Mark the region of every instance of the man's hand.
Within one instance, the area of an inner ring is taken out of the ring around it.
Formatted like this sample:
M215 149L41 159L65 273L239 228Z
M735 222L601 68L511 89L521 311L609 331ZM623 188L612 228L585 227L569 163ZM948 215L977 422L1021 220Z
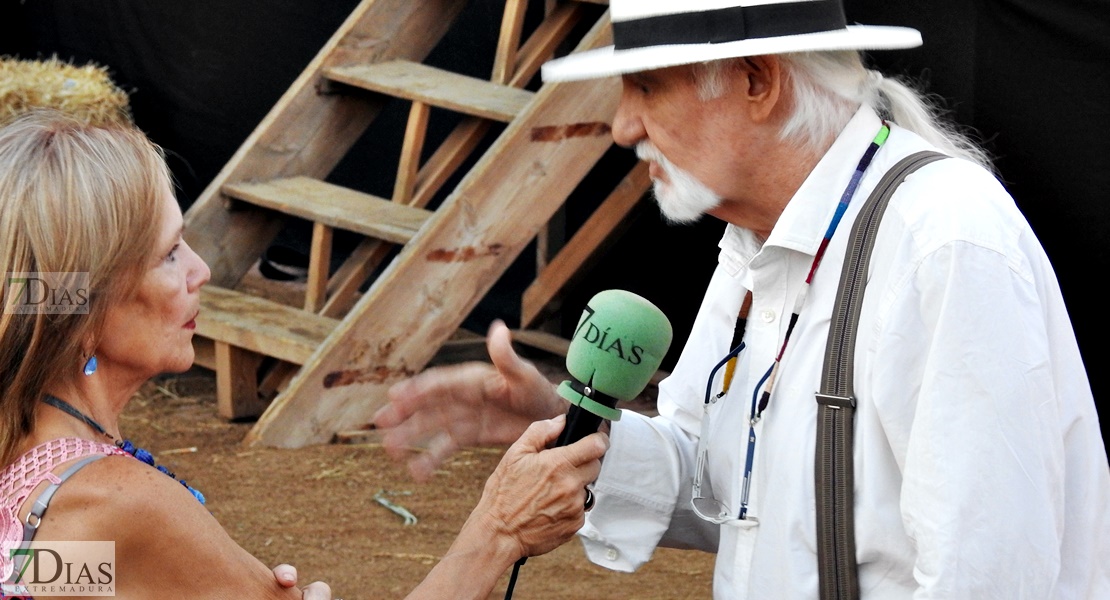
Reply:
M273 568L275 578L280 586L288 588L295 587L297 582L297 573L296 568L288 564L281 564ZM315 582L305 587L302 591L302 596L303 600L332 600L330 587L326 583L320 582Z
M493 364L474 363L431 369L413 378L394 385L388 392L389 403L375 414L373 422L376 427L388 430L382 439L385 449L394 459L409 458L409 469L416 480L426 480L447 457L463 447L509 444L516 440L532 422L553 417L565 411L567 405L555 392L554 386L530 363L519 357L512 348L510 332L503 322L496 321L491 326L487 339L487 348ZM409 457L417 447L426 447L426 451Z

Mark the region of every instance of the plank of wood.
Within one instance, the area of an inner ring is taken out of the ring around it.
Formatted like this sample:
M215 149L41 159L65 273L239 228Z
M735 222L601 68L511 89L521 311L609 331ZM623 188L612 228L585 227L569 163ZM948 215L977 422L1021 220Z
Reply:
M398 58L420 62L433 49L465 6L465 0L363 0L293 83L185 214L187 242L211 267L213 285L235 287L284 224L280 215L257 211L229 211L222 187L228 182L266 180L295 174L324 179L375 119L386 102L335 94L323 89L323 69L335 66L386 61Z
M555 7L521 47L517 54L514 73L508 85L523 87L531 80L540 69L543 63L552 58L553 53L564 41L569 33L578 25L588 12L585 6L575 2L564 2Z
M215 352L217 379L217 413L224 418L230 420L256 417L263 413L268 403L260 398L258 392L258 371L263 356L230 345L224 342L216 341Z
M520 117L511 123L412 241L399 254L305 366L283 394L276 398L245 439L244 443L292 447L329 442L337 431L357 429L385 402L388 387L422 369L613 143L609 127L619 96L619 82L614 77L581 82L545 84ZM603 16L584 38L579 50L610 44L608 19Z
M207 284L201 291L201 308L197 320L196 335L297 364L304 364L337 326L339 321L258 297Z
M357 300L358 291L366 280L385 258L393 246L380 240L372 239L362 239L329 281L329 299L320 312L324 316L340 318L347 313Z
M323 223L315 222L313 228L309 258L309 270L307 278L304 310L315 313L319 312L326 302L327 288L332 251L333 229Z
M550 303L558 298L574 279L585 275L585 267L599 253L626 221L628 215L638 203L650 185L647 163L639 162L579 229L571 239L538 275L525 291L522 297L521 326L528 327L536 323Z
M474 117L463 117L455 128L422 167L417 178L417 187L411 202L412 206L423 207L427 205L447 181L465 161L480 143L492 125L491 121Z
M431 215L431 211L402 205L367 194L307 177L293 177L257 183L236 183L225 186L225 193L232 197L290 215L399 244L407 243Z
M213 340L198 335L194 335L192 342L194 350L194 365L214 371L216 368L215 349Z
M326 73L329 78L349 85L470 115L503 122L511 122L532 99L534 93L523 90L405 60L396 60L382 63L353 65L327 69Z
M508 84L512 77L517 53L519 49L526 9L527 9L528 0L507 0L495 56L493 71L491 78L493 82L501 84Z
M415 192L420 165L430 114L430 106L421 102L413 102L411 106L401 150L399 163L392 201L400 204L409 205Z

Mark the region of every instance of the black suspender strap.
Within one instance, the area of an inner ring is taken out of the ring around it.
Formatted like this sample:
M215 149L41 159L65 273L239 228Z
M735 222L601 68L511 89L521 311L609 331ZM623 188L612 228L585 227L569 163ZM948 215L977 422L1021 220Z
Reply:
M886 173L861 210L852 229L827 341L825 362L819 391L816 395L818 406L815 467L816 523L819 572L819 597L823 600L846 600L860 598L854 534L854 488L853 449L855 400L852 382L856 333L871 253L882 216L897 186L914 170L947 156L936 152L927 151L913 154L899 162Z

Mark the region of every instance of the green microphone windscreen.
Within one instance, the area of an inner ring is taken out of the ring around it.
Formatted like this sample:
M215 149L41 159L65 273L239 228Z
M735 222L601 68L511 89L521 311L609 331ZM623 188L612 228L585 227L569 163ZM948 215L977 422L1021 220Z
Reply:
M574 379L600 393L624 401L631 400L641 393L658 369L671 343L672 329L669 320L657 307L643 297L627 291L614 289L600 292L591 299L583 311L570 344L566 360L567 369ZM559 387L559 394L578 405L582 395L572 389L568 382Z

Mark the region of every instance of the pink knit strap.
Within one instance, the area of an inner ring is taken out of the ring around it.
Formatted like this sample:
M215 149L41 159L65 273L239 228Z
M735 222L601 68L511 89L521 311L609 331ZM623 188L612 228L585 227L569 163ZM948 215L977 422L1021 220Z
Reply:
M19 495L20 490L24 490L28 493L46 478L56 483L58 479L51 472L60 464L94 454L124 454L122 450L113 445L79 438L59 438L40 444L23 455L16 461L7 467L0 476L0 498L9 499Z
M77 438L59 438L44 443L28 451L0 473L0 553L0 580L6 580L13 565L8 558L11 549L16 547L23 541L23 528L18 515L19 509L33 490L45 480L57 484L61 480L51 472L61 464L77 459L97 454L106 455L128 455L124 451L113 445Z

